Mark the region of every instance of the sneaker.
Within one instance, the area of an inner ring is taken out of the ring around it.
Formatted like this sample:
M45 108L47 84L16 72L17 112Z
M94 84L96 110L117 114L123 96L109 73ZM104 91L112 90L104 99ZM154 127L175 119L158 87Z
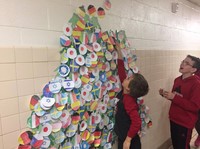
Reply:
M194 143L194 144L196 147L200 147L200 136L199 134Z

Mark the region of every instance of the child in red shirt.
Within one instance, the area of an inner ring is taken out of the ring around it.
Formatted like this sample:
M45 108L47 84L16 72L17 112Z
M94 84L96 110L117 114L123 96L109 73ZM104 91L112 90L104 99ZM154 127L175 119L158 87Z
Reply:
M195 128L198 134L198 135L194 143L194 144L196 147L200 147L200 112L199 110L199 113L198 117L199 115L198 120L196 123ZM200 80L200 70L199 70L194 74L197 75L199 78Z
M149 87L147 82L145 78L140 74L134 74L131 76L127 77L125 72L124 63L122 59L121 53L118 49L119 60L118 58L118 72L120 79L122 83L123 91L118 95L119 101L117 104L117 111L115 117L115 127L114 129L118 137L118 149L141 149L141 144L139 136L138 135L139 130L140 132L141 124L141 120L140 116L138 112L139 108L137 102L137 98L143 96L147 94L149 90Z
M159 90L159 94L170 101L171 101L171 104L169 112L170 126L171 136L173 147L175 149L190 149L190 145L189 144L191 139L192 129L193 129L198 118L198 112L200 108L200 92L199 94L200 88L200 82L198 78L194 73L198 70L200 69L199 66L199 62L200 63L199 59L193 56L189 55L187 55L187 57L182 61L179 70L179 72L183 74L174 80L174 86L173 84L172 92L168 91L165 91L162 89Z

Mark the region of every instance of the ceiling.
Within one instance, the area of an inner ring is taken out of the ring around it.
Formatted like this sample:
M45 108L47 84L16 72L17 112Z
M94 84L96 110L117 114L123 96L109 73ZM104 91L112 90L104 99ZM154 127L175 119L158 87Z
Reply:
M200 0L187 0L194 4L199 6L200 8Z

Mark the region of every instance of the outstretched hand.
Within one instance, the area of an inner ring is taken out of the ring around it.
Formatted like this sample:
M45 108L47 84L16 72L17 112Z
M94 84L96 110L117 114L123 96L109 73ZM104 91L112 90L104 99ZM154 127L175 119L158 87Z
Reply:
M159 94L165 98L169 100L173 100L174 96L175 98L176 93L163 90L164 89L159 89Z
M118 55L118 59L123 59L121 50L120 45L118 42L116 42L115 47L117 51Z

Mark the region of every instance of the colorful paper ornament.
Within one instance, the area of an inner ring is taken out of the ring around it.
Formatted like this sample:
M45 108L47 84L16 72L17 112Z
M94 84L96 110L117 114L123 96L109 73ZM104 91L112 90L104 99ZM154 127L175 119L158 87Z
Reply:
M33 95L31 98L29 108L30 106L30 110L33 110L35 105L37 104L40 99L41 98L37 95Z
M101 7L99 7L97 11L98 17L100 18L104 18L105 16L105 10Z
M69 64L71 72L78 72L80 66L78 65L80 64L78 64L76 59L72 59L74 60L71 60L70 65ZM84 62L83 58L82 61L83 62Z
M31 115L27 120L27 124L29 128L35 128L39 126L40 122L40 117L38 116L33 112L32 111Z
M28 145L30 143L33 136L33 133L30 131L25 131L27 132L23 132L19 137L18 140L19 144L24 145Z
M80 17L84 18L85 16L85 12L86 14L84 6L81 6L77 8L76 12Z
M92 5L89 5L88 7L88 11L89 15L94 16L96 12L96 8Z
M67 23L68 24L64 24L63 29L63 31L66 36L71 36L72 34L72 29L71 24Z
M79 48L79 52L81 55L85 55L87 53L87 49L85 45L84 44L80 44Z
M61 86L62 87L60 82L56 82L52 81L51 83L50 81L49 88L50 92L54 93L54 94L59 92L61 90Z
M74 59L77 55L76 49L72 48L68 48L67 51L67 55L70 59Z
M69 72L70 74L70 69L67 65L63 64L61 64L58 69L59 75L62 77L64 77L68 76Z
M65 47L67 47L71 45L71 41L66 35L62 35L60 38L60 44Z
M31 146L35 148L40 148L43 143L43 136L40 134L35 134L32 139L30 143Z
M79 66L83 66L85 62L85 61L84 57L82 55L78 55L75 60L76 62Z
M43 142L41 146L42 149L45 148L49 148L49 147L51 143L50 139L48 137L44 137Z
M65 134L61 131L57 131L59 132L53 133L53 135L55 139L55 143L58 144L62 143L63 142L65 138Z
M67 91L71 91L74 87L74 83L71 79L67 78L69 79L65 79L62 83L63 88Z
M111 4L110 0L105 0L104 3L104 7L108 10L112 9L111 8Z
M79 20L76 25L77 30L82 31L85 29L85 21L83 19L79 19Z
M52 125L51 125L48 123L47 123L43 125L42 128L41 133L39 133L43 136L49 136L52 131Z

